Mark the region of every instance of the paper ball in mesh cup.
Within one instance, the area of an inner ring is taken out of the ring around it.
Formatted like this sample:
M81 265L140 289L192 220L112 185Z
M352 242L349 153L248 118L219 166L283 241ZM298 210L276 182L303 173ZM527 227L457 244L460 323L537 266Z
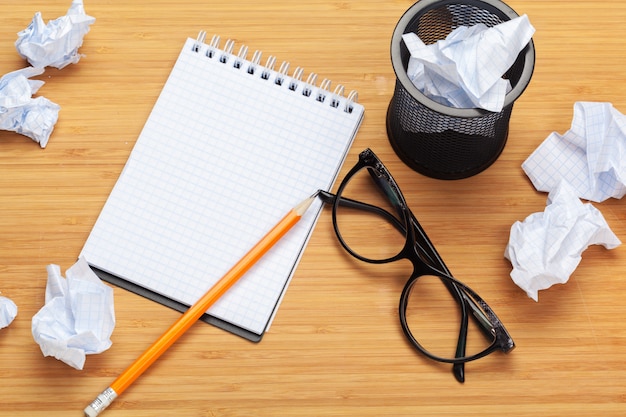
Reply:
M531 37L534 30L525 16L520 17L514 10L499 0L420 0L407 10L398 23L393 33L391 44L391 59L396 78L396 86L387 113L387 133L394 150L407 165L421 174L440 179L462 179L478 174L494 163L503 150L508 137L510 119L514 102L519 98L529 83L534 69L535 51ZM496 77L498 90L506 89L500 101L476 93L494 93L484 85L488 72L506 67L502 74ZM421 50L419 61L412 59L410 48L412 40L429 48ZM423 65L422 73L432 75L428 81L417 80L420 70L418 61ZM435 68L437 57L447 60L440 63L440 69ZM459 72L453 76L448 71L452 66ZM455 77L458 81L456 90L450 86ZM420 84L429 88L420 90ZM455 107L459 104L471 107ZM505 24L514 19L514 24ZM506 37L512 33L512 40Z

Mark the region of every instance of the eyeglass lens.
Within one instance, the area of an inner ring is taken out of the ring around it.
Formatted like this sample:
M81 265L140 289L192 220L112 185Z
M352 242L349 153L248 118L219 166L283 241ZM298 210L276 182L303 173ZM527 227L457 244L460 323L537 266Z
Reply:
M336 224L339 237L347 248L355 254L368 260L378 261L392 258L401 252L406 242L406 228L405 221L392 205L390 200L376 183L370 172L375 173L371 168L365 167L355 173L349 180L341 191L340 198L355 199L370 206L373 210L358 209L342 204L338 205L336 209ZM374 207L380 209L374 211Z
M461 303L457 302L443 283L441 277L434 275L421 275L413 284L407 299L406 322L413 336L425 351L437 357L448 360L455 360L459 331L462 325ZM465 357L470 357L478 354L489 348L495 340L495 335L489 332L483 327L478 325L478 320L468 320ZM483 313L482 318L486 316L483 311L477 310L478 314ZM468 310L468 314L477 313ZM465 292L463 297L470 297ZM473 303L478 308L479 303Z

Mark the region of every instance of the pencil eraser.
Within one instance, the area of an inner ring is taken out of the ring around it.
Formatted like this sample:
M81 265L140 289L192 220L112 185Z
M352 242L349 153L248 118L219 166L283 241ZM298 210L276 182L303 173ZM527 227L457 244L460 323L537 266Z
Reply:
M95 400L88 406L84 409L84 413L86 417L95 417L99 415L102 411L110 405L117 396L117 393L110 387L97 396Z
M86 407L84 411L86 417L96 417L98 414L98 412L90 405Z

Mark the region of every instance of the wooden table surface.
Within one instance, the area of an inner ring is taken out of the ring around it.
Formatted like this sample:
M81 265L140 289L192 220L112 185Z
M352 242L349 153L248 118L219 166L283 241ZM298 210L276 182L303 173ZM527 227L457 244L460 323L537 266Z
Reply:
M370 146L383 160L401 186L410 205L455 276L476 290L495 310L518 344L510 354L495 354L467 365L467 382L458 384L447 366L435 363L415 352L404 339L397 317L398 298L411 269L407 265L365 266L345 254L335 239L328 209L322 215L271 329L258 345L199 322L103 414L110 417L186 416L549 416L620 416L626 414L626 278L626 246L609 251L597 245L589 248L568 283L541 292L536 303L510 280L511 265L503 256L511 224L545 208L547 194L534 191L520 164L553 131L564 133L570 126L575 101L607 101L626 113L626 45L626 4L613 1L511 0L507 3L520 14L527 13L536 29L537 62L531 84L514 106L507 146L495 164L481 174L464 180L444 181L424 177L405 166L394 153L386 137L385 114L396 81L389 58L389 42L396 22L413 1L243 1L107 1L86 1L86 12L97 18L81 47L82 61L63 70L49 69L38 78L46 82L38 93L61 105L59 120L45 150L23 135L0 131L0 292L17 303L20 313L10 327L0 330L0 415L16 417L75 416L177 318L180 314L119 288L114 288L117 322L109 351L88 357L81 372L51 357L44 358L31 333L31 317L43 306L47 264L58 264L63 272L74 263L170 71L185 38L204 30L277 56L359 92L359 101L367 108L364 120L341 174L347 172L362 149ZM26 27L37 10L47 21L65 14L70 0L4 2L0 19L0 75L26 66L14 48L16 33ZM626 239L626 210L622 201L612 199L596 205L619 238Z

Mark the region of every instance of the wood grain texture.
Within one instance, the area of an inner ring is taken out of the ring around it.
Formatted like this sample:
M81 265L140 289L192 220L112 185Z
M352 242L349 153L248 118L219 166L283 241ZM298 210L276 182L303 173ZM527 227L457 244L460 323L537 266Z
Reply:
M413 351L404 338L397 319L398 297L410 270L407 264L376 266L360 264L342 251L333 234L329 210L323 213L273 325L260 344L253 344L205 324L196 325L102 415L113 417L194 416L526 416L622 416L626 411L626 310L622 299L626 291L626 248L589 247L568 283L540 292L538 304L527 297L508 277L512 266L502 257L512 223L545 208L546 194L536 192L519 166L550 132L568 130L575 101L608 101L625 113L626 3L610 1L507 1L519 14L526 13L536 28L537 62L531 84L514 106L507 146L498 161L482 174L464 180L442 181L421 176L404 165L393 152L386 136L385 113L396 82L389 56L389 42L396 22L413 1L243 1L131 1L86 1L87 13L97 18L83 45L81 62L61 70L49 69L39 78L46 82L39 93L62 106L58 122L46 150L22 135L0 130L0 291L18 304L19 315L10 327L0 330L0 417L82 416L82 409L140 354L178 317L178 313L115 287L117 323L111 350L88 357L84 371L77 371L52 358L44 358L30 333L31 317L43 306L47 264L56 263L65 272L75 261L169 73L185 38L204 30L287 61L358 92L367 114L341 174L353 165L360 150L370 146L393 173L409 203L454 275L483 295L505 324L518 346L510 355L497 354L467 365L467 382L461 385L454 380L449 366L431 362ZM70 1L24 1L4 2L0 19L0 75L26 66L14 49L16 33L26 27L37 10L46 21L65 14ZM618 237L626 238L626 211L621 200L611 200L597 205Z

